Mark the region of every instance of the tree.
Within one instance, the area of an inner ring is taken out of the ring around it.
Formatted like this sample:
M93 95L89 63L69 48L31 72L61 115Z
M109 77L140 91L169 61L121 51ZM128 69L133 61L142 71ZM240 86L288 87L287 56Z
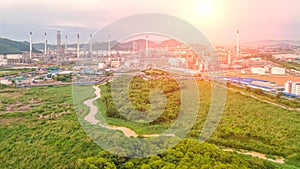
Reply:
M116 167L114 163L109 161L105 158L90 157L86 159L78 163L80 164L75 168L80 168L97 169L116 169Z

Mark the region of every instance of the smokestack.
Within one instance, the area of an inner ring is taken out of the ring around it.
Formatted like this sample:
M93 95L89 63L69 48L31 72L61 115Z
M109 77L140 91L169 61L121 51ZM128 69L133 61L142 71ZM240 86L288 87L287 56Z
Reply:
M236 34L236 56L238 59L239 55L239 29Z
M65 53L67 56L68 52L68 38L66 34L65 39Z
M57 53L60 54L62 53L61 38L61 36L60 31L57 31Z
M90 55L92 55L92 34L90 34Z
M46 47L46 52L44 53L48 54L48 48ZM48 44L48 40L46 40L45 44L46 42L46 45Z
M148 57L148 35L146 35L146 57Z
M80 37L78 33L77 35L77 58L81 57L80 56Z
M29 53L30 51L29 57L30 55L30 59L32 59L32 32L30 32L30 50Z
M231 61L232 63L231 58L231 52L232 51L228 50L228 65L231 65Z
M47 55L47 35L45 31L44 38L45 36L44 47L44 55Z
M110 36L109 34L108 41L108 48L109 56L111 53L111 47L110 40Z

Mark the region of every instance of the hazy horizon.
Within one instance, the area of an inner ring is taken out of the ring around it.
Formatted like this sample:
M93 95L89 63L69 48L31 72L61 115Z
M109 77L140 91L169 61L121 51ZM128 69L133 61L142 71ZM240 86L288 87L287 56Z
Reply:
M93 0L79 1L65 0L67 1L49 0L42 1L34 0L29 0L25 2L21 0L0 1L0 13L2 17L0 19L0 37L21 41L28 41L29 32L33 32L33 43L43 42L43 33L47 32L49 43L55 44L56 40L56 31L61 30L63 38L67 34L70 43L76 42L76 33L81 33L82 42L87 41L90 33L94 33L106 25L120 18L140 13L161 13L175 16L187 21L196 27L215 45L234 45L236 31L240 30L240 43L244 42L273 39L276 40L300 40L300 34L296 32L300 29L300 23L299 21L300 13L297 8L300 4L300 1L293 0L288 1L279 0L275 2L270 0L258 1L259 0L247 1L229 0L225 1L217 0L195 0L183 1L175 3L171 0L159 1L142 0L124 1L119 0L105 1Z

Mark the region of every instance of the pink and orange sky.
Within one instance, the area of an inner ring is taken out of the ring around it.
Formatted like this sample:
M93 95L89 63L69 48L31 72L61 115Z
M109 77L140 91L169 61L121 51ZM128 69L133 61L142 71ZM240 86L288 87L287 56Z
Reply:
M235 34L236 30L240 30L240 37L242 42L270 39L284 40L300 40L300 12L299 8L300 4L300 0L183 0L84 0L11 0L0 2L0 37L5 37L18 40L27 40L29 31L33 31L36 35L46 31L51 36L50 43L55 43L55 38L56 30L60 29L67 34L74 34L74 38L70 36L70 41L75 40L77 32L87 35L96 31L102 27L122 17L140 13L162 13L172 15L188 21L202 31L214 45L233 45L235 41ZM36 42L42 41L43 37L41 36L35 39Z

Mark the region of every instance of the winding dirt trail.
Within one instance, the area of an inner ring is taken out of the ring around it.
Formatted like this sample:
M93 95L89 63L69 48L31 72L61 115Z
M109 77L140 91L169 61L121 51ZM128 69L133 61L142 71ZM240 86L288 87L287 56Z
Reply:
M89 114L83 119L87 121L90 123L95 125L99 125L102 127L112 130L118 130L122 132L123 132L126 137L135 137L139 136L146 137L154 137L163 136L167 136L171 137L176 135L174 134L146 134L140 135L136 133L136 132L129 128L121 126L114 126L106 125L102 124L99 120L95 118L96 113L97 115L98 110L97 106L94 105L93 102L98 99L101 98L101 95L99 87L95 86L92 87L96 90L95 91L96 97L84 101L84 104L88 106L90 110Z
M234 152L245 155L249 155L254 157L258 157L258 158L266 160L277 163L281 164L285 163L284 158L280 157L278 159L274 159L268 158L267 159L266 154L264 154L252 151L250 152L245 151L247 150L237 151L236 151L232 149L222 149L223 151L230 152Z

